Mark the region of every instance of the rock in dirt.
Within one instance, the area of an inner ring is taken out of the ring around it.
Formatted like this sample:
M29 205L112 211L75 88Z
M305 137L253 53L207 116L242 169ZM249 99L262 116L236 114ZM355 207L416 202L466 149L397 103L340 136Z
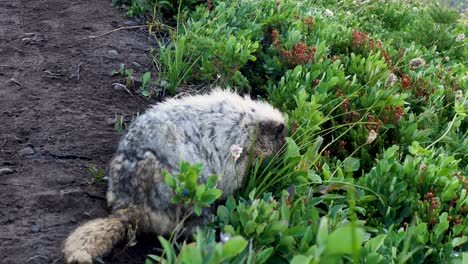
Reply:
M41 228L39 225L34 223L33 225L32 223L31 230L34 234L35 233L40 232Z
M14 169L8 168L0 168L0 175L12 174L16 172Z
M33 154L34 154L34 150L30 147L25 147L27 148L22 149L19 151L18 152L19 156L24 157L29 156Z
M113 118L107 118L105 122L106 124L106 125L110 126L114 126L117 121L117 118L115 117L111 117ZM117 90L117 87L116 88Z
M137 62L133 61L132 64L135 68L140 68L143 66Z
M125 21L122 23L126 26L138 26L139 24L138 22L129 20L130 21Z
M117 58L118 56L118 52L115 50L109 50L108 52L108 56L111 58Z

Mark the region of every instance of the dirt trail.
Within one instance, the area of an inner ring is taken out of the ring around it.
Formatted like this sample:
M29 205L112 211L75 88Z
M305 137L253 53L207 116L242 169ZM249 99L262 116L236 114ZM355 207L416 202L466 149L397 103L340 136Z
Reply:
M120 136L116 133L110 120L117 114L131 115L146 108L148 103L143 98L113 89L112 83L119 79L109 75L120 63L145 65L149 62L145 55L148 46L147 36L140 30L123 30L92 40L87 36L100 34L129 23L111 4L111 0L76 0L72 1L54 0L0 0L0 263L64 263L60 251L63 240L78 224L107 214L105 199L105 183L93 184L93 177L88 171L88 167L92 164L101 169L106 169ZM138 245L145 244L140 242L137 246L123 252L115 252L107 259L107 263L142 263L144 256L149 250Z

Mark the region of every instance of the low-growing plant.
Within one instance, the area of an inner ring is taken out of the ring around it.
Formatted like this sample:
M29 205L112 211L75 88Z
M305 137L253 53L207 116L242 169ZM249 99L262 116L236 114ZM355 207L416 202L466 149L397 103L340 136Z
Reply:
M160 45L158 57L158 61L162 67L160 79L161 78L164 82L163 88L168 89L171 95L175 95L177 88L183 83L187 81L191 76L193 68L199 59L201 57L195 58L192 54L188 55L187 54L186 42L187 40L186 36L180 35L173 39L173 40L168 46L164 46Z
M166 184L174 191L174 195L171 199L171 202L175 204L183 204L193 208L193 212L198 216L202 214L202 207L208 207L220 197L223 192L215 187L218 181L218 177L214 175L207 178L206 183L199 183L199 178L203 170L203 164L198 163L193 165L182 160L179 167L180 171L177 175L171 175L167 172L163 171Z
M92 164L91 164L88 169L90 173L94 178L95 183L96 182L99 182L103 180L105 176L105 170L101 170L97 168Z
M149 255L149 257L145 263L148 264L154 263L153 260L157 263L172 264L192 264L210 264L225 263L233 260L247 247L248 243L242 236L226 237L228 236L223 237L221 242L216 242L214 238L214 232L209 232L206 235L199 229L195 237L195 242L188 244L184 243L179 250L178 255L176 250L170 242L161 237L159 239L164 249L165 255L164 257L153 255Z

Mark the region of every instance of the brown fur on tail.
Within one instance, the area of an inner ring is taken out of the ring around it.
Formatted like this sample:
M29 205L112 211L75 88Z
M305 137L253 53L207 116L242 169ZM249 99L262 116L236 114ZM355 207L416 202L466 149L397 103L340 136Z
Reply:
M124 218L122 217L110 217L108 218L101 218L90 221L79 227L69 236L65 242L63 252L65 256L65 261L68 263L93 263L93 259L99 256L102 256L111 251L112 248L119 242L125 239L128 227Z

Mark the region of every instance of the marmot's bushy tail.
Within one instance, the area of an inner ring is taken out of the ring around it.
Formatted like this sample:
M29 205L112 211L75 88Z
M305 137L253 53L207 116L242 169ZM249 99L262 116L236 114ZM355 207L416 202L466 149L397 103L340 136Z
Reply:
M66 239L63 251L65 258L65 262L70 263L91 264L96 257L105 255L119 242L125 239L128 227L124 217L120 216L115 217L101 218L90 221L79 227Z

